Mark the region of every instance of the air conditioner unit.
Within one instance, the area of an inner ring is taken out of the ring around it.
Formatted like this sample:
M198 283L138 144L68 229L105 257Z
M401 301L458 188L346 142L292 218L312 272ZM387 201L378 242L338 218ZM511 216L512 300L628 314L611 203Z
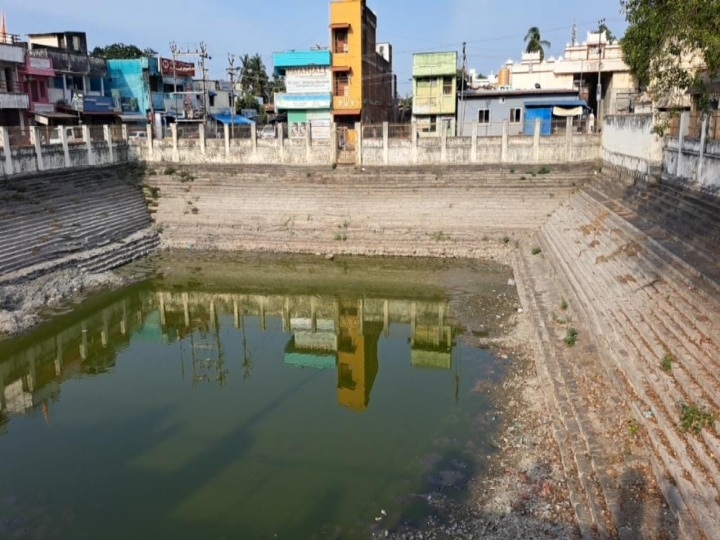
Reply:
M343 53L347 53L348 51L348 45L347 43L343 43L343 45L342 49Z

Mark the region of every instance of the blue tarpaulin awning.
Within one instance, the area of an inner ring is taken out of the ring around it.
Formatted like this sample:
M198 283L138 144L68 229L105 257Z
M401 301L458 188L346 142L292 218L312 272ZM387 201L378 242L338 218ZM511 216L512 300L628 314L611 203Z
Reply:
M533 101L525 101L523 105L527 108L532 107L586 107L587 103L583 100L574 99L554 99L556 100Z
M249 125L254 124L254 122L239 114L233 116L229 114L216 114L211 117L223 124L230 124L232 123L236 125Z

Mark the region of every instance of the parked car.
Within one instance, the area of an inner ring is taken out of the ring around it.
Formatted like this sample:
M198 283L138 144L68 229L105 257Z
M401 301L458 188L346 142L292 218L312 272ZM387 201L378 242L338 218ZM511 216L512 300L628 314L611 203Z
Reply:
M274 125L264 125L257 134L262 139L272 139L276 137L276 130Z
M129 141L139 142L146 141L147 139L147 133L144 131L138 131L134 133L133 133L128 136Z

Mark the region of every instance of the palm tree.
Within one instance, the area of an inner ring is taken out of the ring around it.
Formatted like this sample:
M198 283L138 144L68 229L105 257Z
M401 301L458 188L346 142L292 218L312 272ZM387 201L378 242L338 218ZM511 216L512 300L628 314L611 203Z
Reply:
M539 27L532 26L528 31L524 39L527 44L525 51L527 53L539 52L540 57L540 61L543 61L545 56L545 48L550 48L551 43L541 38Z

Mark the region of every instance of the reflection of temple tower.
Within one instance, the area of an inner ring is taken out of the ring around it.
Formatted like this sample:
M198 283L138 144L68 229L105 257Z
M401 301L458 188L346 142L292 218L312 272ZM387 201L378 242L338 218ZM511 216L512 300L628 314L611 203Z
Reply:
M337 380L338 403L354 410L361 411L367 408L371 392L378 370L378 340L383 328L382 322L364 322L363 317L363 301L359 300L356 304L340 302Z

